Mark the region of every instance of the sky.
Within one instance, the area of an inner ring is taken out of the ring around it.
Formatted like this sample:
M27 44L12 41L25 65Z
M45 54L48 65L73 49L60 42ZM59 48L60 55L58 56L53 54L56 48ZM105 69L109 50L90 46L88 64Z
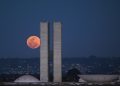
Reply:
M13 58L11 57L21 58L38 57L39 55L39 48L37 49L31 49L26 45L26 41L27 39L30 35L34 35L39 36L40 34L40 22L43 21L49 21L50 23L51 28L52 26L52 22L55 21L61 21L62 23L62 56L65 57L89 57L87 56L94 55L100 57L120 57L120 7L119 2L120 4L120 0L0 0L0 53L0 58Z

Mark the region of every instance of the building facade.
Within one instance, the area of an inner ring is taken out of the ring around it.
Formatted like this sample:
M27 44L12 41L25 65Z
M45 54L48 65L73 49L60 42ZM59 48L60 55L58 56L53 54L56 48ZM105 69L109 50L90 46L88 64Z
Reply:
M56 82L61 82L62 80L62 76L61 63L61 23L59 22L54 22L53 27L53 81Z
M41 40L40 53L40 81L43 82L48 82L48 22L40 22L40 36Z
M49 34L48 27L48 22L41 22L40 25L40 36L41 40L40 55L40 81L43 82L48 82L49 80L48 76L49 72L49 64L48 59L49 55L48 57L49 53L49 49L48 49L50 45L49 43L49 39L51 40L48 34ZM56 82L61 82L62 80L62 75L61 60L61 56L62 58L61 53L61 22L54 22L53 25L53 81Z

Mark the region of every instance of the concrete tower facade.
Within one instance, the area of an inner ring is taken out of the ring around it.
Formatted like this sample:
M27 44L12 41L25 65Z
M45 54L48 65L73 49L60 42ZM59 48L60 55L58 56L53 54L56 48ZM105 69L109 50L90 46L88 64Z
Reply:
M41 40L40 53L40 81L43 82L48 82L48 22L40 22L40 36Z
M62 80L62 74L61 63L62 65L61 58L61 23L59 22L54 22L53 25L53 81L56 82L61 82Z

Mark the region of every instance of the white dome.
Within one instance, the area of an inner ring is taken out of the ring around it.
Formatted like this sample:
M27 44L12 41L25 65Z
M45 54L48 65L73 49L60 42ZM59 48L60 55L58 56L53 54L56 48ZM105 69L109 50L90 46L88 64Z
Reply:
M79 82L82 82L80 83L84 82L83 83L86 82L86 81L81 78L80 77Z
M88 82L108 82L117 81L118 77L118 75L79 75L79 77Z
M20 77L15 80L14 82L40 82L38 79L30 75L24 75Z

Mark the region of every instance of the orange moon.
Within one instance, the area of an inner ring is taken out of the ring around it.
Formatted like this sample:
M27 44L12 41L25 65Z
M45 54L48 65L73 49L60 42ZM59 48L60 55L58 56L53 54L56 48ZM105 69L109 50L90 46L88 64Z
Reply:
M32 48L33 49L38 48L40 45L40 38L36 36L30 36L29 38L28 36L27 43L28 47Z

